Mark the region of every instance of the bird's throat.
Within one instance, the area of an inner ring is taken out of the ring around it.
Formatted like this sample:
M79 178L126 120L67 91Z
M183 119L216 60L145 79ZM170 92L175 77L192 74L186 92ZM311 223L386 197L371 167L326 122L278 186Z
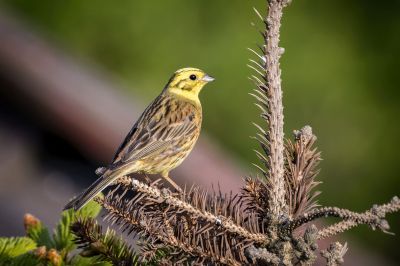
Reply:
M172 87L170 88L166 91L172 95L172 96L180 98L183 100L184 100L195 103L195 104L200 105L199 95L199 91L195 89L191 90L187 90L176 87Z

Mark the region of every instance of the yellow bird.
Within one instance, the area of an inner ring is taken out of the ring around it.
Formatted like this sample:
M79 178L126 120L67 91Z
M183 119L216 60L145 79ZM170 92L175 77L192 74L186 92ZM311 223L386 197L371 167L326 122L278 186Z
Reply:
M200 134L202 118L202 108L199 98L199 94L204 85L214 80L202 70L194 68L184 68L175 72L161 93L144 111L118 149L111 164L100 168L95 171L100 177L79 196L68 203L64 209L80 209L100 192L120 177L134 173L159 174L174 186L176 190L181 191L180 187L170 179L169 172L181 164L193 148Z

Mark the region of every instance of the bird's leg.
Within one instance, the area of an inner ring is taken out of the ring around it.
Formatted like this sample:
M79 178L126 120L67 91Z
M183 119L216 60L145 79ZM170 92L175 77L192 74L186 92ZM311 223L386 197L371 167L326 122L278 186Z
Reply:
M161 173L161 176L167 181L180 193L182 193L183 192L181 188L169 177L169 172L165 172Z
M148 173L143 172L144 176L145 182L147 182L147 184L151 184L151 180L147 174Z

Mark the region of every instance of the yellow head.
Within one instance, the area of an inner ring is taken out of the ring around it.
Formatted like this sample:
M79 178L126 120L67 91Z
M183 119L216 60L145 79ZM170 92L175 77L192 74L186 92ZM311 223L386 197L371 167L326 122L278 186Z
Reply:
M199 103L199 99L198 97L199 93L205 84L214 80L214 78L208 75L203 71L199 69L193 68L182 68L184 69L177 70L171 78L168 83L165 89L166 92L185 99Z

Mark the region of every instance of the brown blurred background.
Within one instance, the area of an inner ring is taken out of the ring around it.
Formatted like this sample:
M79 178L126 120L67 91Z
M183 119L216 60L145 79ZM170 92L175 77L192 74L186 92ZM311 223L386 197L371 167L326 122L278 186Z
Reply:
M174 0L169 2L121 1L117 4L107 1L53 1L13 0L0 3L0 235L22 235L22 215L27 212L33 213L50 225L54 224L64 203L95 179L94 169L110 160L116 148L149 101L159 93L172 72L181 67L190 66L203 68L218 79L206 87L201 96L204 107L204 128L200 141L191 155L172 175L182 184L198 183L210 187L219 183L224 191L237 190L244 175L257 172L250 164L257 160L252 150L258 146L248 137L256 133L250 122L258 120L257 111L247 93L253 88L246 78L251 72L245 66L250 55L245 49L261 41L250 22L257 20L250 7L257 6L262 11L263 1L192 1ZM282 60L286 129L287 137L295 129L310 123L319 138L318 144L323 153L320 203L361 210L400 194L400 183L397 168L399 163L397 137L400 133L398 75L400 64L400 1L387 1L381 6L375 1L339 1L329 2L296 0L286 11L282 32L282 44L287 50ZM395 265L400 259L398 252L399 236L389 236L363 227L344 235L350 246L346 265ZM400 234L400 218L398 214L389 217L393 232Z

